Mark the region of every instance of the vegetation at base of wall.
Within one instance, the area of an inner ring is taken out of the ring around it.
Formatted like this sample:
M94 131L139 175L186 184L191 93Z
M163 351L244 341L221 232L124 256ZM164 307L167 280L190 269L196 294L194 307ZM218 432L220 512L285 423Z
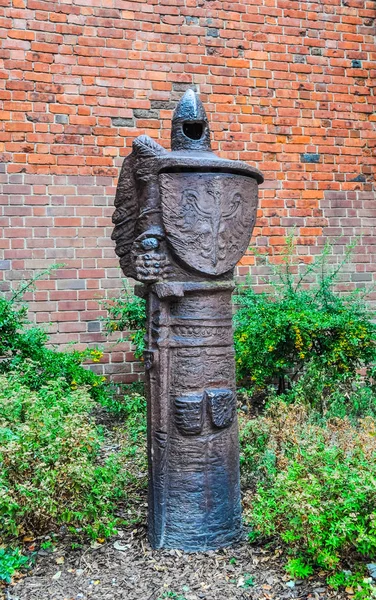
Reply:
M276 269L270 295L255 295L249 288L237 294L238 311L235 317L235 343L237 352L238 376L246 390L249 409L262 396L261 414L255 418L253 411L240 413L241 466L246 520L251 527L250 542L273 542L285 549L286 569L292 578L304 578L318 570L326 572L328 584L334 588L345 586L354 590L353 600L371 598L376 592L364 563L376 560L376 485L375 328L371 314L361 294L343 296L333 291L338 271L327 272L328 247L304 275L295 273L292 242L282 267ZM76 353L57 352L46 347L48 338L43 331L27 323L25 307L17 302L0 298L0 461L3 467L0 479L0 543L8 545L0 564L9 579L12 569L25 566L11 549L25 535L58 530L62 524L75 534L98 538L110 535L119 524L139 519L138 497L146 479L146 439L145 400L138 386L129 386L117 394L98 376L81 366L82 359L101 357L98 350ZM108 332L133 328L132 340L138 344L138 357L142 351L145 323L145 303L126 291L119 305L112 301L106 326ZM99 409L123 421L125 426L98 426L95 415ZM306 277L316 278L316 284L305 286Z
M31 557L21 555L17 547L25 537L33 537L58 530L63 526L75 537L104 538L114 533L119 525L135 522L140 519L139 496L146 482L146 428L144 412L145 400L136 390L130 389L120 399L104 379L81 365L87 359L97 363L102 355L99 350L57 352L47 347L48 337L45 331L30 324L27 319L27 306L22 300L22 294L35 283L35 279L25 284L9 298L0 296L0 580L9 581L13 572L28 565ZM107 416L103 419L107 426L100 424L104 406ZM121 413L122 421L116 420Z
M251 528L250 541L275 541L286 550L286 571L294 578L308 577L316 570L326 571L328 584L335 588L343 586L353 590L355 599L371 598L376 590L365 568L365 561L376 559L376 394L375 375L376 353L376 328L373 314L366 302L364 289L345 294L335 291L342 267L351 257L351 246L340 266L330 266L331 247L327 245L313 263L302 269L294 255L294 241L290 236L282 265L270 265L269 293L257 294L248 286L239 290L235 298L237 309L234 319L237 375L251 409L257 403L261 415L256 418L241 417L241 464L245 501L245 517Z
M350 260L352 248L348 248L346 256L342 263L334 268L327 263L332 249L329 244L310 266L299 269L294 254L294 242L292 236L288 240L287 250L281 265L271 265L270 293L256 294L250 286L239 288L235 299L237 310L234 319L234 337L238 383L246 389L248 397L259 397L265 402L277 395L282 395L287 402L305 402L328 416L340 416L351 413L355 417L376 414L376 388L374 375L376 362L376 326L373 314L366 302L364 289L345 294L338 293L335 287L340 273L346 261Z
M17 372L21 381L31 389L36 391L49 382L58 378L63 379L68 387L74 389L82 385L89 386L91 396L100 402L106 403L109 399L109 388L104 377L99 376L89 369L82 366L84 361L99 362L102 356L102 352L96 348L83 351L72 350L63 352L48 347L48 334L44 329L31 324L28 320L28 305L22 301L24 293L33 289L37 280L48 275L57 265L38 274L31 280L24 283L8 298L4 295L0 297L0 373Z
M36 391L25 385L20 374L11 372L0 377L0 544L11 544L27 535L34 536L57 530L64 524L72 535L103 539L116 532L117 527L139 519L137 504L140 489L145 485L146 461L145 455L146 429L144 414L141 410L144 400L134 396L128 410L128 419L112 433L102 426L97 425L93 413L96 404L92 397L88 385L70 389L63 378L50 381ZM9 556L0 557L0 572L9 561Z
M36 392L23 384L18 375L13 373L0 377L0 459L2 467L0 477L0 540L4 542L31 532L35 534L44 533L64 524L69 526L73 532L78 529L92 537L106 537L115 531L118 521L115 515L116 502L126 499L126 489L133 477L126 469L126 452L111 453L103 459L100 453L104 437L91 416L93 401L85 387L69 390L62 379L51 381Z
M104 303L104 308L108 310L108 315L103 319L105 330L109 336L115 332L127 332L126 339L132 342L135 348L135 357L142 360L145 347L146 321L146 304L145 300L135 295L124 279L123 281L123 287L119 296L112 298Z
M263 415L255 419L242 419L241 434L241 459L243 488L248 490L244 501L245 509L244 516L251 528L250 541L275 540L283 545L289 558L285 567L293 578L304 578L313 573L314 569L326 570L330 582L337 581L332 577L346 569L358 573L365 559L374 560L376 555L376 420L372 417L367 417L354 426L348 418L323 420L320 414L301 404L289 405L279 398L269 406Z

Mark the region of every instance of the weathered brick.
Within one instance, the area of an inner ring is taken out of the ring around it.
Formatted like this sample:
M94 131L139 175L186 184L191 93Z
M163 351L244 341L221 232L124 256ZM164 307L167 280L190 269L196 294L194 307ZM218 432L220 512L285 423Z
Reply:
M101 323L98 321L90 321L89 323L88 321L87 328L88 332L97 332L101 331Z
M60 290L81 290L86 288L86 283L84 280L74 279L69 279L65 280L59 281L57 283L57 289ZM64 297L63 294L62 297Z

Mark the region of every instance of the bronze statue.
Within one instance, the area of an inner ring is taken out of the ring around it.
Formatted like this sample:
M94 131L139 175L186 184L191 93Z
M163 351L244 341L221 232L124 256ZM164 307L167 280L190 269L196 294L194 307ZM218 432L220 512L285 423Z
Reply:
M113 237L123 273L143 284L136 286L136 293L147 299L147 347L145 361L148 409L149 509L149 538L153 547L178 548L189 551L202 551L226 546L238 539L241 532L238 435L236 404L231 298L235 265L247 249L255 222L259 185L264 178L258 170L242 162L220 159L211 151L209 125L202 103L192 90L188 90L177 106L172 120L171 153L145 135L134 140L132 153L124 160L116 193Z

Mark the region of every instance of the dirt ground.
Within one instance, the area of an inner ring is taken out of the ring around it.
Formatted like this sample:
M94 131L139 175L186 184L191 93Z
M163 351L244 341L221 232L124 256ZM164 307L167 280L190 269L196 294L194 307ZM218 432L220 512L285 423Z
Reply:
M179 551L153 551L147 543L145 527L140 527L136 530L120 532L117 538L103 544L95 543L73 551L69 542L59 544L52 550L39 550L34 568L27 575L8 587L4 592L4 599L11 600L160 600L167 598L178 600L259 600L312 599L316 600L349 598L349 596L329 589L318 575L302 582L291 580L282 567L280 551L251 546L245 541L229 549L214 552L185 554Z

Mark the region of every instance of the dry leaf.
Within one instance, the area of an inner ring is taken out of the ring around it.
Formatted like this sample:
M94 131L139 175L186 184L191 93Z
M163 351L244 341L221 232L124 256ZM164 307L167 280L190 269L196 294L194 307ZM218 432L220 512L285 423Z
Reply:
M125 551L130 548L130 544L123 544L119 541L118 540L114 542L113 546L116 550L121 551Z

